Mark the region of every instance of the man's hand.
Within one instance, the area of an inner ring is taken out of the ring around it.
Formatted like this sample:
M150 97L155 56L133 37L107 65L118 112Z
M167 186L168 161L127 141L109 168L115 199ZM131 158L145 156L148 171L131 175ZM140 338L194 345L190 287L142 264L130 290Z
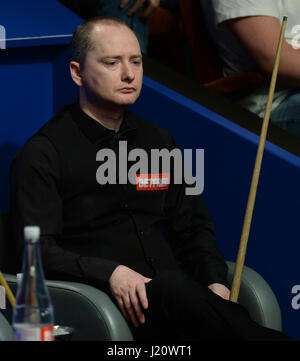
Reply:
M230 291L227 287L222 284L217 283L213 283L208 286L211 290L213 292L219 296L225 299L225 300L229 300L230 295Z
M141 14L140 16L143 18L149 18L152 13L159 7L162 0L136 0L133 6L131 7L127 13L128 16L132 16L135 13L146 3L147 3L147 5L145 9ZM121 8L125 8L128 4L130 0L121 0L120 5Z
M142 275L123 265L119 265L113 272L109 280L110 289L115 297L122 312L127 321L132 323L136 327L145 322L145 318L143 310L148 308L148 301L146 293L145 283L151 282L151 279L143 276Z

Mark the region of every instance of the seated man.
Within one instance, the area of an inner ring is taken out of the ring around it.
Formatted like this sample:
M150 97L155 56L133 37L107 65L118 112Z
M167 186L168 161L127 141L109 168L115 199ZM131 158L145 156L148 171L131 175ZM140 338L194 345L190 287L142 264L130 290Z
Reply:
M229 292L226 279L227 272L226 263L216 247L212 223L199 194L186 195L186 183L175 181L175 172L179 162L173 162L167 170L161 165L154 171L150 168L152 149L173 151L177 147L174 139L167 131L136 116L126 110L127 106L135 102L141 92L143 71L142 58L139 43L133 32L119 19L97 17L81 24L73 36L70 69L72 78L79 89L79 102L63 108L29 140L15 158L11 170L11 205L19 253L23 246L23 226L28 225L39 225L41 229L41 248L46 277L87 283L106 291L118 306L132 327L135 339L144 340L167 337L173 340L252 339L272 339L285 340L290 338L279 332L262 327L253 322L243 307L228 300ZM141 154L148 156L145 162L138 167L133 161ZM152 188L139 179L158 180Z
M268 0L264 1L256 0L200 0L203 11L207 22L207 26L219 50L220 55L224 63L224 75L235 73L255 70L260 71L270 79L273 69L279 38L282 16L289 16L281 56L276 91L274 96L271 121L280 127L300 137L300 93L299 89L300 81L300 69L298 65L300 60L300 47L296 40L295 26L299 24L300 10L300 3L293 0ZM269 80L265 85L250 94L241 96L237 101L244 107L262 117L264 116L268 96Z

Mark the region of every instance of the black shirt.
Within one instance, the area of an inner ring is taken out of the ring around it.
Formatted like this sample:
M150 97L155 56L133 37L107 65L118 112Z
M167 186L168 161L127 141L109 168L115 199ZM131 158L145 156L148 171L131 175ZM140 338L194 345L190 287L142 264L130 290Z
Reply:
M28 225L38 225L41 229L41 245L44 268L47 278L74 280L91 284L100 288L107 287L109 278L115 267L121 263L152 279L157 273L173 268L179 267L187 272L193 278L206 285L215 282L226 284L227 267L215 244L213 226L200 195L185 195L185 184L173 184L174 163L170 170L170 184L168 188L141 191L135 184L120 184L118 177L116 184L98 184L96 177L99 166L105 164L96 159L97 152L102 149L112 149L116 155L116 174L118 175L118 161L125 156L119 149L120 140L126 140L128 151L138 148L143 149L150 157L151 149L164 149L171 150L178 147L169 132L126 111L121 127L118 132L107 129L83 112L77 103L63 108L40 130L34 135L16 155L11 168L11 206L18 248L20 255L23 247L23 226ZM136 162L127 161L127 169L131 168ZM147 174L151 174L151 163Z

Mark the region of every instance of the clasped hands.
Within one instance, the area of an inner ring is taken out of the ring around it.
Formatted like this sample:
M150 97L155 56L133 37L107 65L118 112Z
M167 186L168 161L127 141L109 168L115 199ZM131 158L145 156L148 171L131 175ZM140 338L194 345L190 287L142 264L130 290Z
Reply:
M137 327L141 324L145 323L145 317L144 312L148 307L148 301L146 291L146 284L152 280L123 265L119 265L113 272L109 280L110 289L118 304L122 313L128 322ZM223 284L214 283L208 286L212 291L224 299L228 300L230 291Z

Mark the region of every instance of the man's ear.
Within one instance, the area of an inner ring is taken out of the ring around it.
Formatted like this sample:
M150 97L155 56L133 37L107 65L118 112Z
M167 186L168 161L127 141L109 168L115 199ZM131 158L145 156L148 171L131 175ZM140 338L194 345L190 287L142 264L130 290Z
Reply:
M82 81L82 77L80 65L79 63L75 61L71 61L70 64L70 70L71 76L73 80L77 86L81 87L83 83Z

